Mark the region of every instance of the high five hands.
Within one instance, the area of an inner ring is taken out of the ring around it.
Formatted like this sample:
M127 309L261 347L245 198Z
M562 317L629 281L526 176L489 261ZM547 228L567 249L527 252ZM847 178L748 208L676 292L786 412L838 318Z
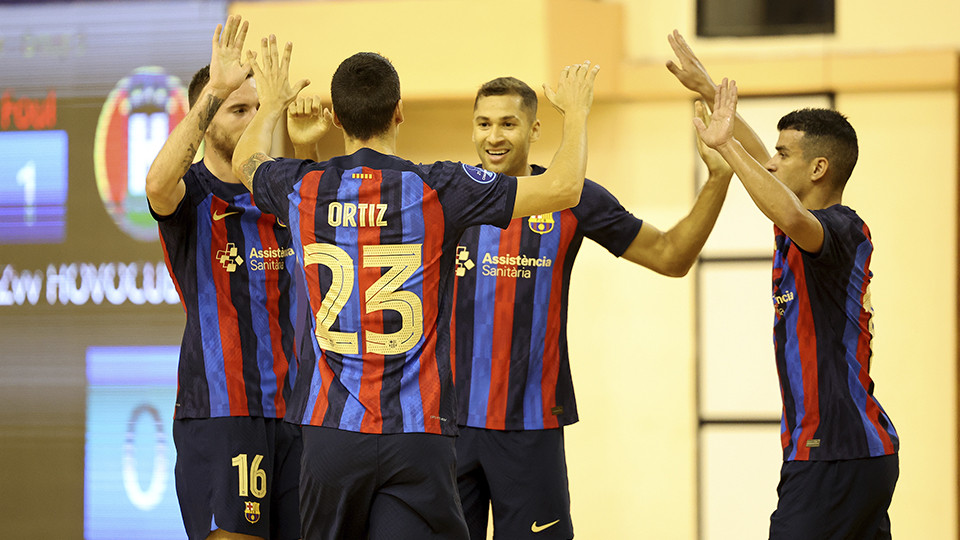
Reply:
M281 57L278 48L276 36L272 34L267 38L262 38L260 59L262 66L258 61L256 52L250 51L246 54L254 73L261 108L267 108L272 111L283 111L295 100L300 91L311 82L307 79L302 79L291 85L289 79L289 66L293 45L290 41L286 43Z
M561 72L556 92L546 84L543 85L545 96L558 111L565 116L572 113L588 114L593 102L594 81L601 66L597 65L591 66L591 62L587 61L582 64L575 64L564 68Z
M709 148L717 149L733 139L734 126L738 96L735 81L724 78L718 87L714 101L713 113L708 126L703 118L699 113L693 120L699 137ZM701 103L697 102L697 107L702 107Z

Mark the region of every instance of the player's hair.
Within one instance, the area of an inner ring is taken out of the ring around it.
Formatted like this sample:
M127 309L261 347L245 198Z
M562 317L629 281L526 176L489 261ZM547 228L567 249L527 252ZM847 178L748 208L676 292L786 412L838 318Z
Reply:
M843 188L852 173L858 158L858 144L856 132L845 116L835 110L818 108L805 108L788 113L778 121L778 130L796 130L804 133L800 143L805 158L826 157L831 167L837 172L834 177L838 188Z
M345 133L353 138L364 141L383 134L390 128L397 105L400 100L400 83L398 73L388 59L376 53L368 52L360 52L344 60L338 67L331 80L331 98L334 111Z
M480 97L508 95L515 95L521 97L521 108L528 113L532 123L536 119L538 103L537 96L534 90L522 81L513 77L500 77L482 84L477 92L474 104L475 111Z
M196 72L192 78L188 88L188 99L189 107L192 108L198 99L210 79L209 64L208 64ZM247 75L248 79L254 75L252 69Z

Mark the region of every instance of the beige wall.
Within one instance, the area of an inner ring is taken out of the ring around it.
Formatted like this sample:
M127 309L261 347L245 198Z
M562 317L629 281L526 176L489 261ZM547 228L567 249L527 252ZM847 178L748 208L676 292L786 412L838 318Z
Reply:
M745 77L744 93L763 84L762 93L776 94L780 79L756 67L762 61L784 74L799 74L780 92L837 92L836 106L850 117L861 139L861 158L844 200L870 224L875 242L873 300L877 311L874 373L878 395L902 436L901 477L890 513L897 538L957 539L957 320L957 236L958 122L956 72L920 66L918 74L886 60L870 63L870 58L910 51L920 56L960 48L960 4L953 0L890 1L838 0L838 34L833 37L691 41L703 58L730 69L714 76ZM575 528L579 539L647 538L691 540L697 537L697 424L695 370L694 278L668 279L617 260L590 241L585 243L574 272L569 323L572 363L582 422L566 430ZM689 97L680 92L657 93L650 88L674 88L669 74L660 66L670 53L664 37L674 27L693 35L693 2L623 0L623 7L624 55L641 76L623 81L624 100L601 99L591 117L589 176L605 185L638 215L664 230L685 214L694 197L694 151ZM407 121L401 131L400 153L415 160L476 159L469 138L470 98L463 92L513 65L505 56L524 52L525 40L509 41L511 32L535 21L515 20L498 12L492 24L485 19L472 25L457 16L446 22L472 32L465 46L474 65L445 72L450 95L431 97L420 87L406 105ZM392 50L387 42L377 50L397 58L402 81L426 79L433 55L443 53L444 62L457 62L448 50ZM558 140L556 113L541 99L545 136L535 147L535 158L546 165ZM545 71L543 46L536 45L533 63L517 64L518 74L536 87ZM399 29L423 20L424 11L397 9L391 24ZM815 76L826 58L853 57L832 76ZM279 29L291 33L312 21L295 22L270 5ZM372 16L385 2L350 2L354 15ZM336 59L367 46L360 40L335 45ZM534 18L544 4L530 0L517 9ZM330 74L310 73L315 82L325 85ZM880 83L858 87L856 81L876 79L883 70ZM322 40L309 47L313 54L325 54ZM235 10L243 14L258 4L238 4ZM331 152L343 148L336 140L326 142ZM761 479L774 491L777 477ZM298 39L293 61L305 50ZM773 508L756 508L762 520ZM540 39L551 40L549 31L537 30ZM261 18L258 28L268 28L272 22ZM768 451L778 452L778 441L772 440ZM578 9L591 9L592 2L584 0ZM471 18L490 17L474 9ZM739 540L732 522L730 538ZM592 36L575 36L587 44ZM711 316L730 317L727 310Z

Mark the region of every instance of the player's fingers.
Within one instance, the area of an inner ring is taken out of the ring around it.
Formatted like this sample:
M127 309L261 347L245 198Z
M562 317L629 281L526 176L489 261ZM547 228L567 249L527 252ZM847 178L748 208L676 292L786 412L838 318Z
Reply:
M545 83L542 85L545 97L553 104L556 104L555 96L556 98L556 92L547 84Z
M600 65L598 64L592 66L589 71L585 74L586 80L591 84L593 84L600 69Z
M280 62L280 66L281 72L285 74L288 73L290 61L291 58L293 45L289 40L285 45L282 58Z
M236 16L229 16L224 27L221 35L223 39L223 44L229 46L231 41L233 37L236 32L238 21Z
M689 46L684 37L676 30L674 30L674 34L678 45L684 52L692 52L692 50Z
M277 39L275 35L271 34L269 38L269 51L273 69L277 69L280 62L280 55L278 50Z
M253 71L255 79L262 80L263 76L263 73L259 64L257 61L257 54L253 51L247 51L247 62Z
M587 72L589 68L590 62L586 61L582 63L576 64L575 76L577 80L582 80Z
M242 48L244 42L248 31L249 25L248 21L243 21L238 33L234 41L234 45L237 49Z
M268 42L268 38L265 37L261 39L261 62L262 60L264 70L267 70L271 64L270 59L269 49Z
M706 130L706 126L700 118L694 118L693 121L695 127L698 133L698 136L702 136L702 133Z
M310 84L310 81L307 79L301 79L295 83L292 87L295 95L297 94L304 88Z
M694 103L695 113L695 117L699 118L703 121L704 125L709 125L710 117L706 112L707 106L706 108L701 100L696 100Z
M212 44L213 48L218 47L223 27L223 24L218 24L215 30L214 35L212 39Z

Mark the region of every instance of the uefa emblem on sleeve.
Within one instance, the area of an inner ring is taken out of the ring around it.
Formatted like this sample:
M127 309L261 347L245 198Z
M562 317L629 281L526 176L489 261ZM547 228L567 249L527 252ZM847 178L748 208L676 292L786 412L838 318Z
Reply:
M154 159L170 133L186 114L188 109L186 90L178 77L166 74L161 67L140 67L117 83L102 107L95 134L94 159L97 188L106 210L118 227L131 237L143 241L152 241L158 238L156 223L151 217L146 199L145 182L146 175Z
M473 180L478 183L485 184L489 183L495 179L498 174L481 168L462 163L462 167L465 173Z

